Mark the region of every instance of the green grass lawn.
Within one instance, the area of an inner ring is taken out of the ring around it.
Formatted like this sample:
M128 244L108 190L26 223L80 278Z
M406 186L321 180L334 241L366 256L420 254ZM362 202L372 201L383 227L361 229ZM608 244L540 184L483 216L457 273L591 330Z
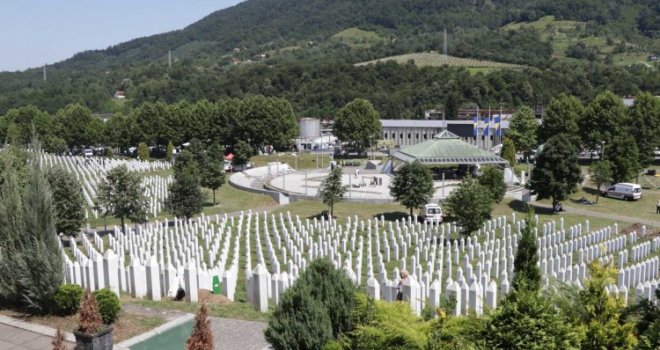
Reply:
M256 321L268 321L271 313L262 313L256 310L248 303L244 301L237 301L226 304L220 304L210 303L206 305L210 316L245 320ZM122 304L133 304L154 309L169 310L177 310L189 313L196 313L199 307L199 303L191 303L183 301L179 302L171 301L167 300L157 301L134 299L122 294ZM244 285L243 281L239 281L239 285Z
M406 208L398 204L375 204L365 203L341 202L335 205L334 211L334 215L341 223L349 216L353 217L357 215L359 219L364 220L383 215L389 220L399 219L406 217L409 212ZM291 212L292 216L298 215L302 220L307 218L320 217L321 211L329 209L320 201L302 200L281 207L274 211L275 214L281 213Z
M521 69L525 67L513 64L485 60L481 60L449 56L446 57L440 53L430 52L422 52L420 53L413 53L388 57L366 62L355 64L359 66L362 65L373 64L380 62L394 61L401 64L404 64L412 60L414 61L416 66L421 67L429 66L434 67L440 67L444 65L469 68L478 68L482 70L471 70L472 73L481 72L487 72L486 68L491 70L504 68L517 69Z
M335 34L330 38L331 41L343 43L355 48L368 47L376 43L384 41L385 40L374 31L366 31L355 27L351 27Z
M321 154L299 153L294 154L290 153L283 153L268 155L261 155L252 157L251 160L253 167L258 167L267 166L268 163L277 161L288 164L292 168L303 169L317 169L322 165L324 168L329 166L330 157L331 152L329 150L328 153L323 154L322 158Z

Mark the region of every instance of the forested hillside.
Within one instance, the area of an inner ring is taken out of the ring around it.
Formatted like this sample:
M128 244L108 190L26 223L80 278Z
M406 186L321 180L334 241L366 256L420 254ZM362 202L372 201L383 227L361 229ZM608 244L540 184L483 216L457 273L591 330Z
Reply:
M660 94L657 64L634 65L638 58L660 50L658 22L660 7L652 0L601 1L499 0L382 0L344 1L318 0L249 0L236 6L216 12L181 30L134 40L101 50L79 53L70 59L48 67L48 81L43 82L41 68L15 73L0 73L0 115L12 108L32 104L52 113L68 103L80 102L97 112L125 111L145 101L211 100L257 94L285 97L290 100L297 113L318 117L329 113L356 97L370 98L386 118L417 117L423 108L442 106L449 95L465 103L513 105L543 103L554 93L567 92L589 99L599 91L610 89L619 94L633 94L640 90ZM355 63L396 55L442 49L442 31L446 28L449 34L448 46L450 55L525 65L527 70L494 72L487 75L469 75L465 69L440 67L419 69L412 66L354 67ZM511 23L533 22L550 15L559 20L577 23L568 34L559 29L553 33L580 39L570 47L558 46L554 36L533 25L512 27ZM619 66L607 55L616 48L637 54L629 67L626 60ZM346 36L350 27L369 32L368 37L360 37L352 42ZM128 98L127 103L116 104L111 95L118 89L124 90ZM590 50L590 42L607 41L609 46ZM174 58L174 66L168 69L166 59L170 49Z

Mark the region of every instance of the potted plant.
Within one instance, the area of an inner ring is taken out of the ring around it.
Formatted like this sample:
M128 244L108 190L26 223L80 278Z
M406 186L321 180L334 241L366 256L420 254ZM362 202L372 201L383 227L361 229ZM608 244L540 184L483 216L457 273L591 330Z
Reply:
M102 318L97 307L95 297L87 290L82 300L78 315L79 319L79 328L73 332L76 339L76 350L112 350L113 346L112 333L113 327L102 323Z

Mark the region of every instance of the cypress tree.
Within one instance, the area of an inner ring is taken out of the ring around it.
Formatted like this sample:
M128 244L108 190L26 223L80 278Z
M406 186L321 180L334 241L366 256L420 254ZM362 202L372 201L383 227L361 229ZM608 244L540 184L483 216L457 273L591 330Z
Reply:
M534 217L533 210L529 210L525 226L522 231L522 237L519 243L514 262L514 275L512 283L512 287L517 290L525 289L535 292L539 290L541 277L539 267L536 265L538 261L536 240L533 234L533 229L532 225Z
M202 304L197 313L195 319L195 323L191 334L186 343L186 350L212 350L214 346L213 343L213 334L210 327L210 321L208 318L208 312L205 304Z

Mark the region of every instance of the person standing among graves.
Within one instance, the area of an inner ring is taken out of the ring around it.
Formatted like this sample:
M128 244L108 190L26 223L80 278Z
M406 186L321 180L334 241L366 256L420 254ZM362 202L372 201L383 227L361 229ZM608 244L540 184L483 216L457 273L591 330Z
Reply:
M409 274L406 270L402 270L400 273L400 281L398 282L397 289L397 293L396 300L399 301L403 301L403 283L406 278L408 278Z

